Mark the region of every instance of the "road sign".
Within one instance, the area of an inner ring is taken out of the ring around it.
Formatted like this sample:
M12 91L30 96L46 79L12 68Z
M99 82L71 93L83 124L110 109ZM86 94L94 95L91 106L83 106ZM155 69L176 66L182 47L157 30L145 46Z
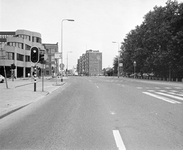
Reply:
M123 65L123 63L119 63L119 66L122 67Z

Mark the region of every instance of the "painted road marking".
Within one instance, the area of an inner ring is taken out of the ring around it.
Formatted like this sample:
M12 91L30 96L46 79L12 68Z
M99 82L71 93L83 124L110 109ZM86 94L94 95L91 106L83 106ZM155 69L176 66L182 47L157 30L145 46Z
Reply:
M172 92L166 92L173 95L182 96L183 96L183 94L176 93Z
M112 115L113 115L117 114L113 111L110 111L111 116Z
M170 87L165 87L165 89L173 89Z
M99 88L97 85L97 84L94 85L98 88Z
M182 87L175 87L175 89L182 89Z
M118 130L113 130L113 134L116 144L116 145L118 149L119 150L126 150L126 148L124 144L120 134Z
M183 98L176 96L164 93L158 92L155 93L166 96L180 100L183 100Z
M158 95L147 92L143 92L144 94L157 98L165 101L173 104L177 103L181 103L180 102L167 98L160 96L158 96Z

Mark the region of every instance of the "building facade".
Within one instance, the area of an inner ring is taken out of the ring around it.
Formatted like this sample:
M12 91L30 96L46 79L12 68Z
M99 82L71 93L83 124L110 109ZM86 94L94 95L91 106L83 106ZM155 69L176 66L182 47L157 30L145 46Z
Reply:
M30 48L33 46L40 48L41 51L45 51L45 49L43 45L42 44L41 34L36 32L33 32L25 30L18 30L14 32L0 32L0 74L4 75L4 71L3 68L5 65L7 77L10 77L11 75L11 64L15 64L15 68L14 73L16 77L26 77L32 72L34 64L30 61ZM43 66L42 65L38 63L37 66L39 67Z
M58 73L59 69L58 67L59 65L58 59L55 59L55 53L59 52L58 51L58 42L55 44L43 44L44 47L46 51L48 57L45 65L45 74L51 76L55 75L54 74L54 73Z
M78 59L77 70L79 75L95 76L103 74L102 73L102 53L97 50L87 50L86 53L79 57L81 58Z

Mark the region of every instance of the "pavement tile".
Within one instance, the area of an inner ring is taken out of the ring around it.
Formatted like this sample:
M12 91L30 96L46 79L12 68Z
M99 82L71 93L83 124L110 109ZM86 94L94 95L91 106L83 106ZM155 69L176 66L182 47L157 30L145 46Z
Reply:
M57 89L62 85L66 84L63 81L62 83L58 81L56 86L56 83L54 80L50 80L50 78L45 78L44 83L44 91L42 91L42 84L41 79L38 79L38 80L36 84L36 92L34 92L34 80L32 79L17 79L13 81L9 79L8 80L8 90L6 87L6 83L1 83L0 86L0 119L4 117L10 113L20 108L38 100L39 100L47 95L51 93ZM57 86L59 84L60 86Z

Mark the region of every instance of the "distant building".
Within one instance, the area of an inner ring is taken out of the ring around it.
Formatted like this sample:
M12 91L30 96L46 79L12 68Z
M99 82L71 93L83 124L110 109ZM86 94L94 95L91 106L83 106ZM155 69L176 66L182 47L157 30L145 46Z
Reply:
M102 53L97 50L87 50L86 53L79 57L81 58L78 59L77 70L79 75L84 74L82 75L93 76L101 75L102 73Z
M59 52L58 51L58 43L54 44L43 44L43 45L46 50L47 56L48 56L45 66L45 71L46 75L50 75L48 76L55 74L53 73L58 73L59 67L58 69L59 64L58 59L56 61L55 57L55 53Z
M10 77L11 75L11 64L15 64L15 76L18 77L27 77L29 73L33 72L31 70L34 64L30 61L30 48L33 46L35 46L41 49L41 51L45 51L44 47L42 44L41 34L36 32L33 32L25 30L18 30L14 32L0 32L0 74L4 75L3 65L4 67L5 65L7 76ZM41 67L41 64L38 64L39 67Z

